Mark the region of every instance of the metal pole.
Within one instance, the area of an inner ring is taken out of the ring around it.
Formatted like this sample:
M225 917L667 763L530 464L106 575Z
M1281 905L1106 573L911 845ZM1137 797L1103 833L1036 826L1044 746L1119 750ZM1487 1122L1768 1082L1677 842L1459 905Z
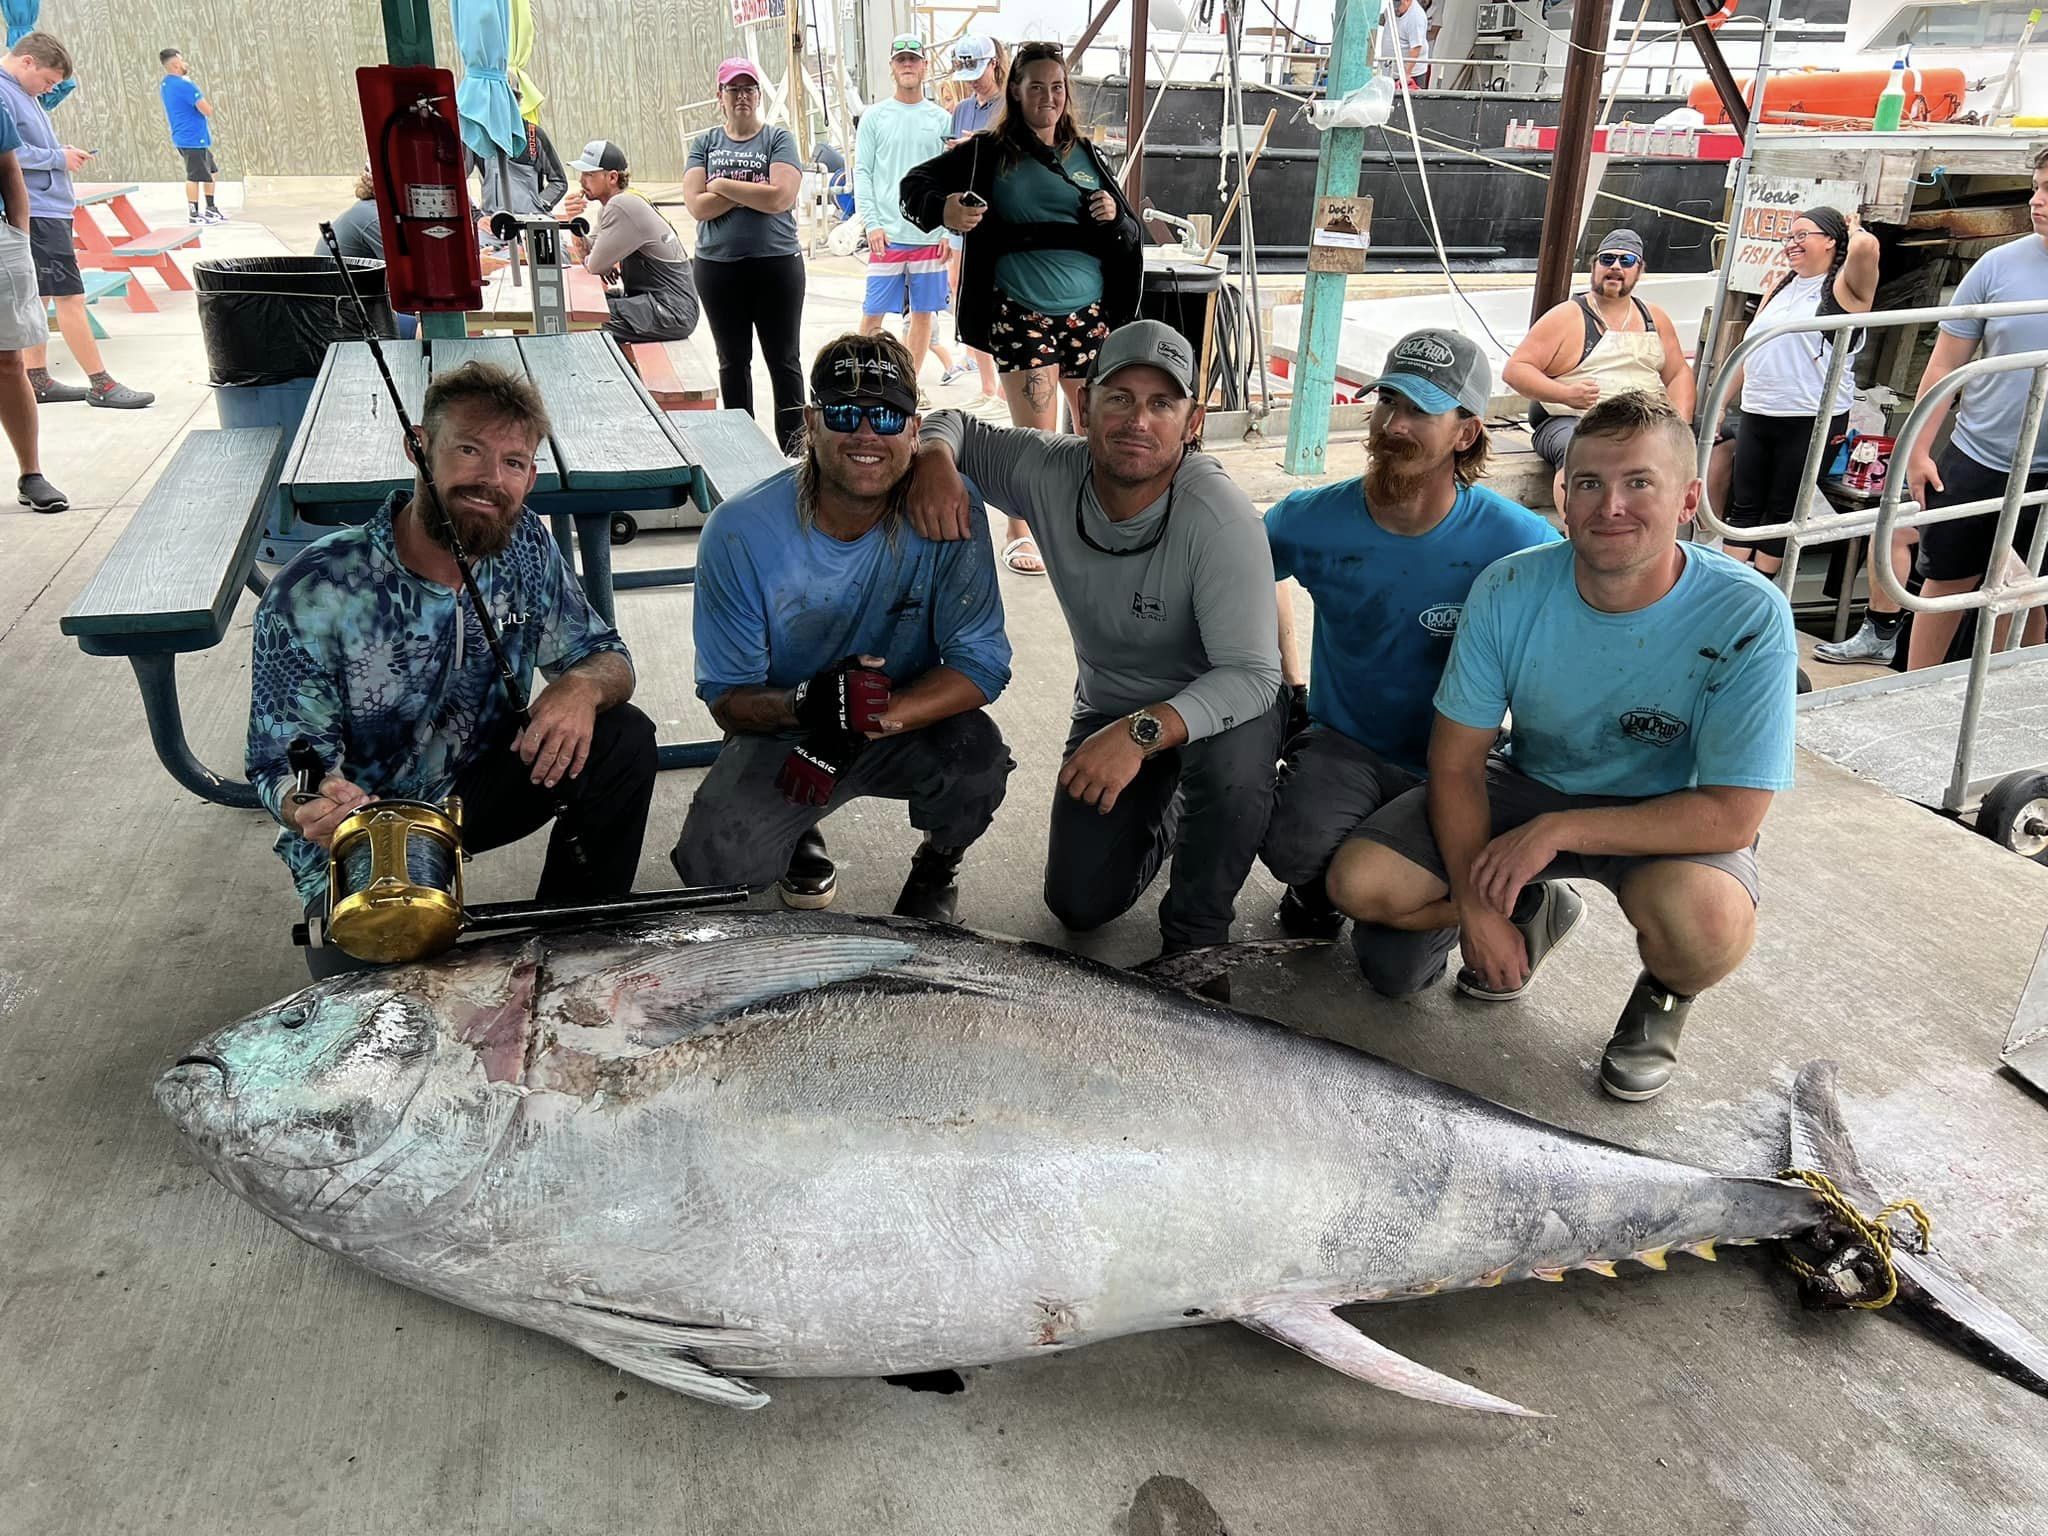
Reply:
M1291 475L1318 475L1324 473L1331 399L1335 383L1346 286L1344 274L1312 272L1305 275L1303 304L1293 372L1294 386L1283 467ZM1365 85L1371 76L1367 50L1381 17L1381 0L1341 0L1335 8L1326 97L1334 102ZM1365 141L1363 128L1336 128L1325 133L1319 150L1315 198L1357 196ZM1264 369L1264 356L1254 361Z
M1748 107L1741 95L1740 89L1713 33L1707 28L1698 0L1674 0L1676 12L1696 50L1736 131L1747 137L1750 118ZM1757 99L1760 109L1762 98L1760 93Z
M1108 0L1090 20L1067 55L1067 67L1070 73L1077 72L1081 68L1082 55L1117 9L1122 0Z
M1142 219L1143 157L1140 147L1145 117L1146 67L1148 54L1149 0L1132 0L1130 65L1125 142L1127 149L1124 177L1125 196L1135 211L1139 211ZM1133 148L1140 149L1139 153L1128 153Z
M431 66L435 63L429 0L381 0L388 62L395 65L416 66Z
M1991 562L1982 584L1990 603L1980 620L1995 619L1998 588L2004 585L2003 573L2013 547L2013 540L2031 466L2031 446L2037 439L2044 403L2048 398L2048 370L2035 370L2018 436L2015 461L2009 469L2008 480L1992 549ZM2017 615L2007 649L2017 649L2022 639L2024 624ZM2042 531L2038 525L2030 542L2030 550L2041 546Z
M1771 0L1760 44L1758 63L1752 95L1758 110L1750 115L1745 132L1743 153L1737 162L1731 204L1730 228L1697 357L1695 377L1703 381L1711 375L1715 363L1723 317L1727 308L1732 270L1751 165L1755 151L1770 58L1783 0ZM1706 437L1709 424L1703 414L1694 424L1701 435Z
M1559 111L1559 130L1546 197L1530 324L1568 297L1573 276L1595 128L1600 84L1611 20L1612 0L1577 0Z
M1251 409L1254 424L1261 422L1270 411L1265 348L1260 310L1256 241L1253 219L1253 201L1248 184L1250 171L1245 142L1244 108L1238 59L1242 41L1242 0L1226 0L1227 56L1232 105L1230 111L1234 134L1239 191L1242 196L1240 253L1246 289L1245 308L1251 336L1251 361L1259 386L1259 404Z

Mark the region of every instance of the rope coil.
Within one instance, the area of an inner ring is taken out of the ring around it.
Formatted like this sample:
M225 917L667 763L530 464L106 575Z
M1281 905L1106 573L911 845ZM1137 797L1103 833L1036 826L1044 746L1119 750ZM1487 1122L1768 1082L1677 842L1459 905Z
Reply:
M1917 1200L1901 1199L1887 1203L1872 1217L1864 1217L1827 1175L1811 1170L1792 1168L1783 1170L1778 1177L1800 1181L1812 1189L1828 1213L1863 1242L1878 1267L1883 1283L1882 1293L1874 1298L1849 1300L1848 1307L1874 1311L1888 1306L1897 1298L1899 1283L1892 1255L1896 1237L1888 1222L1894 1215L1907 1215L1919 1230L1919 1251L1925 1252L1931 1243L1932 1219ZM1838 1288L1828 1274L1787 1251L1785 1256L1788 1266L1804 1280L1832 1289Z

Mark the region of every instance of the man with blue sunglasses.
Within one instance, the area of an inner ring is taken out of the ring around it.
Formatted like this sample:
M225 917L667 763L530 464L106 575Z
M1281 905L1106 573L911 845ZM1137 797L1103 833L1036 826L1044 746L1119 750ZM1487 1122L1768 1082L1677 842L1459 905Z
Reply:
M1552 308L1533 325L1502 369L1502 384L1529 400L1533 447L1554 471L1553 502L1561 512L1564 505L1562 471L1566 450L1581 417L1602 399L1640 391L1668 401L1682 418L1691 419L1695 401L1695 382L1673 322L1665 310L1634 295L1646 267L1643 238L1632 229L1620 228L1603 237L1592 267L1588 291Z
M903 516L904 492L917 441L917 389L910 351L889 334L847 334L826 345L815 359L799 463L716 508L702 531L695 585L696 687L727 738L694 798L671 859L686 884L778 884L785 905L818 910L834 900L837 873L817 826L828 813L863 795L906 800L911 824L925 834L894 912L948 923L958 916L957 874L964 852L990 825L1015 763L985 707L1007 686L1011 658L985 517L973 539L949 544L923 539Z

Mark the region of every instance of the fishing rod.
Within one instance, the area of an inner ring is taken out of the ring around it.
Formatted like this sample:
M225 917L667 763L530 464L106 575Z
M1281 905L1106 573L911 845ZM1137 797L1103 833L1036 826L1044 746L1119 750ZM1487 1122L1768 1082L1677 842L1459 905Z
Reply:
M433 524L456 563L463 590L468 597L498 672L498 682L520 731L531 731L533 724L528 698L512 667L497 626L476 582L472 565L453 520L442 501L432 475L424 434L410 417L386 361L368 311L341 250L331 222L322 222L318 228L353 300L362 333L390 398L424 493ZM549 794L566 850L578 866L588 864L587 854L573 828L573 791L579 780L568 776Z

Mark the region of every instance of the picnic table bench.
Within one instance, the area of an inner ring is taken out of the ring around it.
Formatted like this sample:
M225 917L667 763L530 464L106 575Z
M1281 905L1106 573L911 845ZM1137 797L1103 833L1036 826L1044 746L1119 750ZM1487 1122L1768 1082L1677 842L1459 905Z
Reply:
M102 297L113 295L126 296L133 285L130 273L119 271L93 271L82 273L84 296L88 308L87 315L90 334L97 340L106 340L108 334L96 315L92 311ZM46 303L47 320L53 329L56 324L56 312L54 300Z
M254 548L274 496L285 517L323 524L358 522L372 514L389 493L414 483L390 401L365 343L347 341L330 346L300 428L287 448L280 427L194 431L183 443L61 625L88 654L126 656L135 670L155 751L178 784L215 803L249 809L259 803L252 786L203 766L187 744L177 693L176 655L217 646L226 632L243 585L253 584ZM785 463L765 433L742 412L690 412L688 434L649 395L608 335L587 331L563 336L385 342L383 350L409 414L417 420L429 377L476 358L524 371L536 383L549 410L552 430L540 447L530 507L548 518L592 605L609 622L615 622L610 518L621 507L671 506L685 496L706 511ZM704 766L716 756L719 741L663 744L661 767ZM685 568L660 583L628 579L617 585L689 584L695 571Z
M81 270L132 273L145 269L154 271L171 291L192 292L192 282L177 265L172 252L200 243L201 227L188 225L151 229L129 199L138 190L134 185L84 184L75 186L74 237ZM138 280L121 290L132 312L155 313L159 307ZM105 205L121 227L122 239L112 240L92 209Z
M176 690L176 655L212 647L223 638L246 576L275 477L283 435L281 427L196 430L185 439L86 588L59 622L62 633L74 636L87 654L127 657L135 671L154 748L175 781L210 801L237 808L255 808L260 802L249 783L214 772L196 759L186 739Z

